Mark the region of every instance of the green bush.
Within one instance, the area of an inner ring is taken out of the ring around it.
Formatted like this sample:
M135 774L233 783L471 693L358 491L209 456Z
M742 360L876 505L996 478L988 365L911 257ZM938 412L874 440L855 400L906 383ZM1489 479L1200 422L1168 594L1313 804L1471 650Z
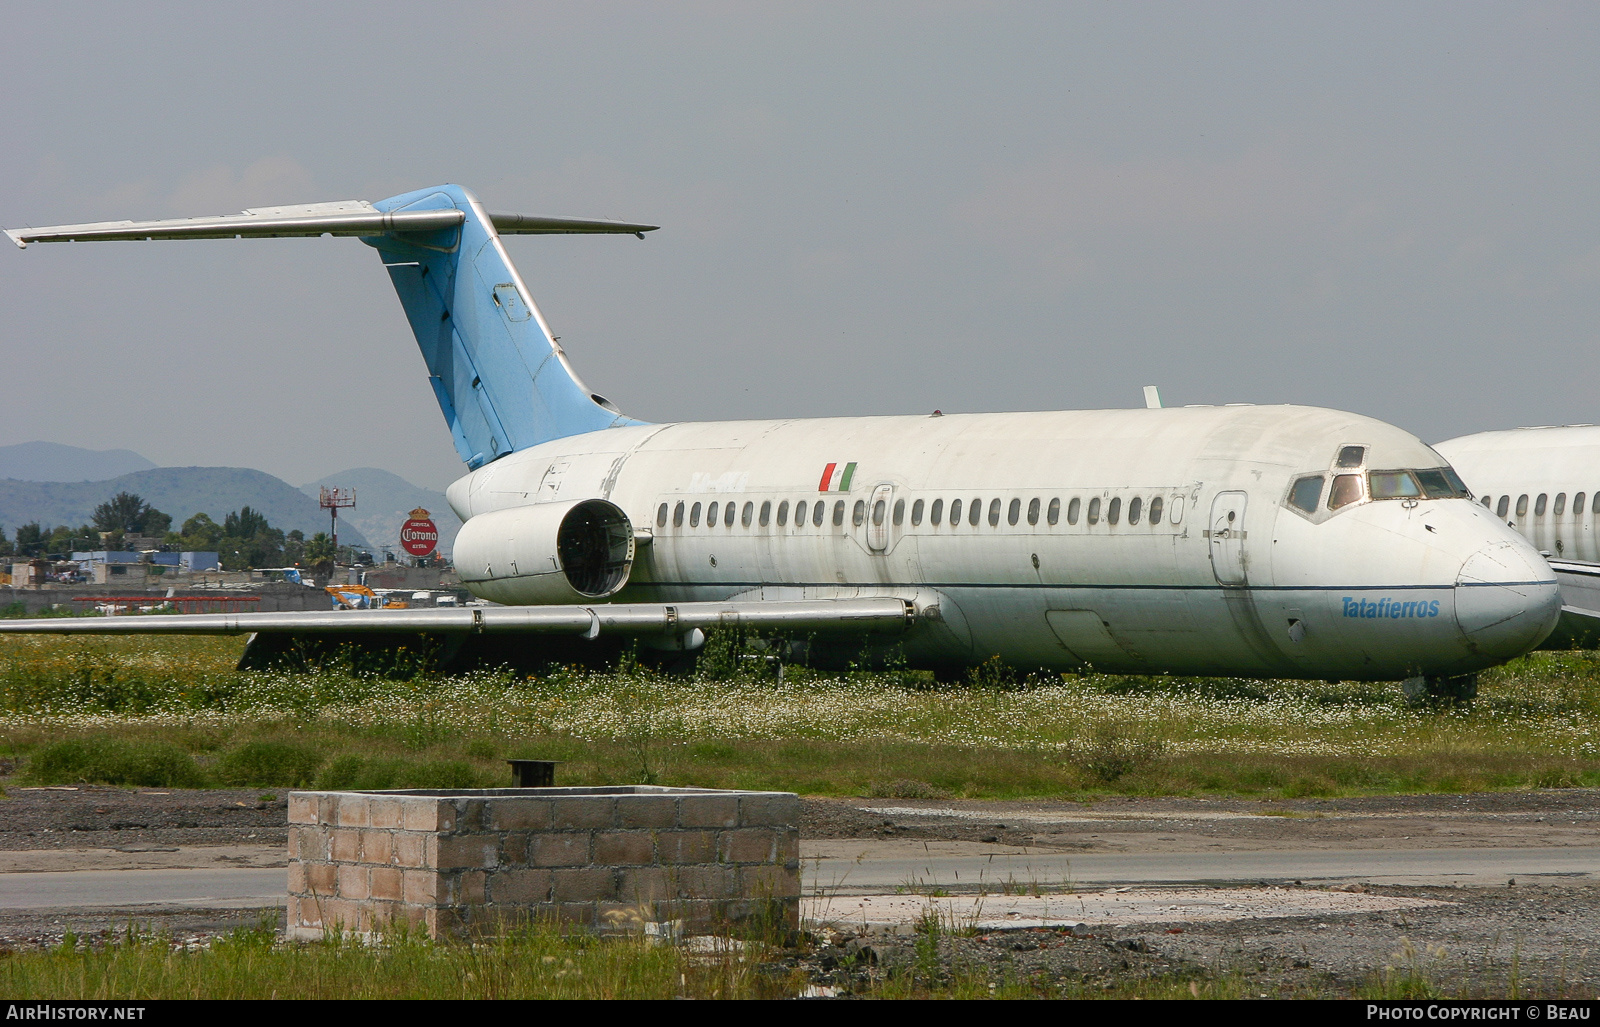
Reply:
M28 761L26 771L28 778L40 784L59 784L84 782L131 786L192 788L206 787L205 776L190 754L177 746L159 741L128 741L102 736L91 736L46 745L37 750Z
M475 788L484 784L477 769L467 763L455 761L416 761L399 758L371 758L347 753L332 760L317 777L316 787L323 790L373 790L403 788Z
M234 786L273 786L298 787L310 785L324 761L322 754L311 746L292 742L263 740L248 742L223 754L216 763L215 774L221 783Z

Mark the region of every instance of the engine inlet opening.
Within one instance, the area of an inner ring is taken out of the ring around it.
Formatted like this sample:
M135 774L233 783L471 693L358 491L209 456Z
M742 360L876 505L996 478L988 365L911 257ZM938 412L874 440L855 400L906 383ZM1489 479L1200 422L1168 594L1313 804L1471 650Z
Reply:
M625 514L613 504L600 500L590 500L574 507L563 519L557 536L557 547L563 571L572 587L582 595L599 598L613 594L625 584L631 568L633 529Z

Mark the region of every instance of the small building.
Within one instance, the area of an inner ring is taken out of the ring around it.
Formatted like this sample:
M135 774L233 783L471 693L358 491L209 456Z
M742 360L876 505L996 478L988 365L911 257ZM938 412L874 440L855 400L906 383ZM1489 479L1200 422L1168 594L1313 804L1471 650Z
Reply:
M124 579L130 576L143 577L168 573L187 574L220 570L220 561L218 552L188 551L175 552L90 551L73 553L72 557L91 581L105 584L115 579Z

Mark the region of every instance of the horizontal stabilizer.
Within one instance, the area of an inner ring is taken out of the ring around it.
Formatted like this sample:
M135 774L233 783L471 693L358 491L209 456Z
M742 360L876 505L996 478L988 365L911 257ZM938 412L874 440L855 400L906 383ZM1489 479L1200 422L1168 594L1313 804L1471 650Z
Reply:
M382 212L366 201L351 200L303 205L249 209L236 215L145 221L119 221L5 230L7 236L21 248L32 242L109 241L135 241L165 239L269 238L331 236L375 237L388 234L429 232L458 227L465 221L464 211L452 208ZM607 220L534 216L514 213L497 213L488 215L500 234L631 234L639 236L658 227Z
M1600 564L1578 561L1552 559L1548 561L1556 576L1561 592L1563 604L1558 625L1539 647L1546 650L1589 649L1600 647Z
M0 621L0 633L229 635L257 632L303 632L320 634L392 632L477 633L586 636L664 634L724 626L754 630L824 632L883 632L907 628L915 615L912 604L896 598L871 599L627 604L584 606L476 607L440 610L329 611L54 618Z

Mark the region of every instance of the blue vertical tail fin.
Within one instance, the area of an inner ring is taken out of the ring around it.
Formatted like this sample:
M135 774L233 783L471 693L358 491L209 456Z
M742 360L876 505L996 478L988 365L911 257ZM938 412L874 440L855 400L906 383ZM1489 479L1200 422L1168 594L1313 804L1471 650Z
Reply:
M440 185L373 203L357 200L250 209L241 214L148 221L121 221L5 230L5 234L20 247L39 242L354 236L380 250L424 357L436 395L463 460L474 469L505 454L559 438L620 425L637 424L583 385L571 368L501 244L500 234L631 234L639 237L656 227L607 221L486 213L474 196L458 185Z
M383 213L459 210L463 216L459 226L423 232L391 232L362 239L378 249L408 317L428 369L430 381L462 459L474 469L505 454L557 438L636 422L587 388L572 369L504 249L495 221L465 188L447 185L392 197L372 205ZM567 222L501 214L511 231L547 232L648 230L648 226L621 226L605 222Z

